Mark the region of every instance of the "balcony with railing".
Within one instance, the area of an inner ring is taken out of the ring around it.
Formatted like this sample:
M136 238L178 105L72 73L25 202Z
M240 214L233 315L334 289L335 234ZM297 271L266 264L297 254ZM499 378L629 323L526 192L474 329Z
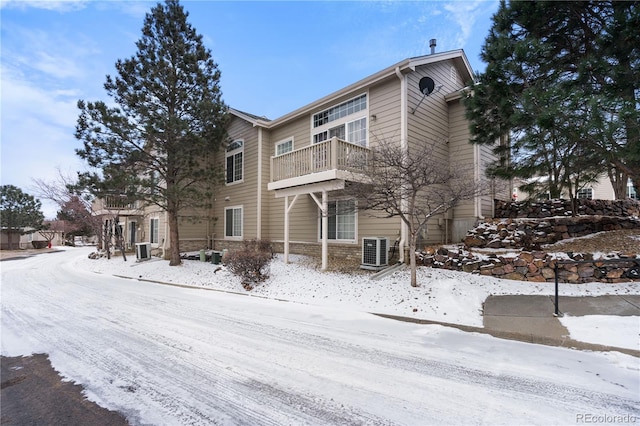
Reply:
M121 210L133 210L137 208L137 202L135 201L131 202L127 202L124 198L117 196L106 196L104 200L104 207L108 209Z
M132 215L140 215L140 207L139 202L135 201L131 202L123 197L116 195L108 195L103 198L97 199L94 204L94 210L96 214L109 214Z
M370 149L334 137L328 140L314 144L271 158L271 176L268 189L273 190L336 179L350 180L355 178L359 172L363 172L370 154Z

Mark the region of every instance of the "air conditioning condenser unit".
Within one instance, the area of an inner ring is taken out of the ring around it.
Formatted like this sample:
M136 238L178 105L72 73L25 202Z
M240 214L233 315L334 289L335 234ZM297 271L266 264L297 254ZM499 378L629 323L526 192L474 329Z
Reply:
M361 267L365 269L377 269L388 265L388 239L384 237L364 237L362 240L362 263Z
M151 246L150 242L146 242L144 243L137 243L135 244L136 250L136 257L137 261L140 261L147 260L151 259Z

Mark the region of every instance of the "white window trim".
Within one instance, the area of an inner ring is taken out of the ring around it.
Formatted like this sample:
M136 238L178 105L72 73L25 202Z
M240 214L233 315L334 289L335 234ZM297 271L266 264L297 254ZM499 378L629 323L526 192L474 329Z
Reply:
M243 205L237 205L233 206L225 207L224 212L224 227L223 234L225 240L243 240L244 231L243 226L244 228L244 210ZM235 210L240 209L240 236L227 236L226 232L227 228L227 210Z
M234 139L229 145L236 142L241 142L242 146L231 151L225 151L225 175L224 177L225 181L225 185L233 185L243 183L245 175L244 171L244 167L246 160L244 153L244 149L245 145L244 139ZM231 182L227 182L227 159L230 157L235 157L238 153L242 153L242 166L241 170L242 178L238 180L235 180Z
M339 102L321 110L314 112L310 115L310 123L311 135L310 139L313 144L314 136L318 134L341 125L345 125L345 138L347 134L347 124L365 118L366 132L365 147L369 147L369 118L370 97L368 92L364 92L349 98L346 102L364 95L366 96L367 107L363 110L357 112L329 122L314 128L314 115L340 105L343 102Z
M160 237L159 226L160 222L159 217L150 217L149 220L149 243L150 241L152 247L159 247L160 241ZM151 226L152 221L157 221L157 233L158 239L156 242L152 242L153 235L152 228L152 224Z
M354 214L354 239L329 239L327 240L329 244L342 244L349 243L356 244L359 242L358 231L358 222L359 218L358 209L358 205L357 201L353 198L347 197L343 197L339 198L328 200L329 203L334 202L343 201L354 200L355 209ZM321 225L322 223L322 215L319 207L318 209L318 223L317 227L318 231L318 242L322 241Z
M594 199L594 191L592 187L584 187L586 188L582 188L576 192L576 198L581 199ZM582 191L586 192L590 191L590 197L579 197L579 196Z
M295 150L295 143L294 138L292 135L291 137L284 139L281 140L275 143L274 152L274 156L277 156L275 157L286 154L285 153L281 154L277 154L278 152L278 148L279 146L289 142L290 140L291 144L291 151L286 151L289 152Z

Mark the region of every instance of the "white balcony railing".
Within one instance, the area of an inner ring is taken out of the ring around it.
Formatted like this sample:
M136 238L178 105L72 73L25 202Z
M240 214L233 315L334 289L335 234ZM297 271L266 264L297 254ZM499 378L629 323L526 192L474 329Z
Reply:
M271 158L271 182L295 178L329 170L342 170L356 172L364 170L370 153L369 149L334 137L328 140L308 146Z
M127 202L120 197L116 196L106 196L103 200L103 206L105 209L116 210L133 210L137 209L137 202Z

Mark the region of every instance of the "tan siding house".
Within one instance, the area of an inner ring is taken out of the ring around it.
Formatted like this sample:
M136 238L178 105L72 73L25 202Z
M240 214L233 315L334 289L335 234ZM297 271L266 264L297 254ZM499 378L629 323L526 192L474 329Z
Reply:
M457 50L407 59L274 120L230 108L227 146L216 154L218 163L224 168L224 183L215 189L212 209L204 214L208 218L199 221L187 216L180 223L181 249L185 251L201 249L234 250L247 240L256 239L270 240L287 261L291 252L322 257L322 267L326 269L329 256L360 260L364 247L374 240L385 251L395 253L394 261L404 261L407 244L407 230L399 218L384 218L367 211L359 211L355 201L345 196L344 188L357 174L357 159L365 158L380 141L391 141L409 152L422 142L436 140L438 160L451 164L462 164L473 169L475 179L483 179L486 165L494 159L490 149L482 149L469 143L469 129L461 99L473 74L464 52ZM465 203L457 207L445 217L434 218L429 224L425 244L458 241L478 219L491 214L494 199L488 195ZM166 249L166 221L162 212L146 211L132 219L139 230L135 237L137 241L148 241L153 236L152 246ZM424 96L419 87L422 77L430 77L436 84L430 96ZM509 191L494 196L509 198Z
M484 169L493 157L490 149L481 149L469 143L469 130L461 98L466 85L472 81L472 71L462 49L407 59L336 92L274 120L231 109L232 118L229 127L229 142L242 141L242 178L218 188L212 214L217 219L211 248L232 250L247 239L268 239L288 258L290 253L321 255L324 268L329 256L360 259L364 238L379 237L388 239L388 249L394 248L398 256L395 260L404 261L406 230L399 218L376 217L372 212L358 211L354 200L347 198L342 190L353 176L349 161L355 155L364 155L381 140L392 141L410 150L422 141L436 141L440 144L437 154L443 162L464 164L472 168L477 179L484 179ZM451 242L461 236L480 218L492 214L493 197L485 196L459 206L446 217L434 218L429 224L426 243ZM428 76L435 81L434 93L425 97L419 89L420 79ZM228 152L219 154L226 165L231 164ZM509 190L502 194L493 194L509 199Z

